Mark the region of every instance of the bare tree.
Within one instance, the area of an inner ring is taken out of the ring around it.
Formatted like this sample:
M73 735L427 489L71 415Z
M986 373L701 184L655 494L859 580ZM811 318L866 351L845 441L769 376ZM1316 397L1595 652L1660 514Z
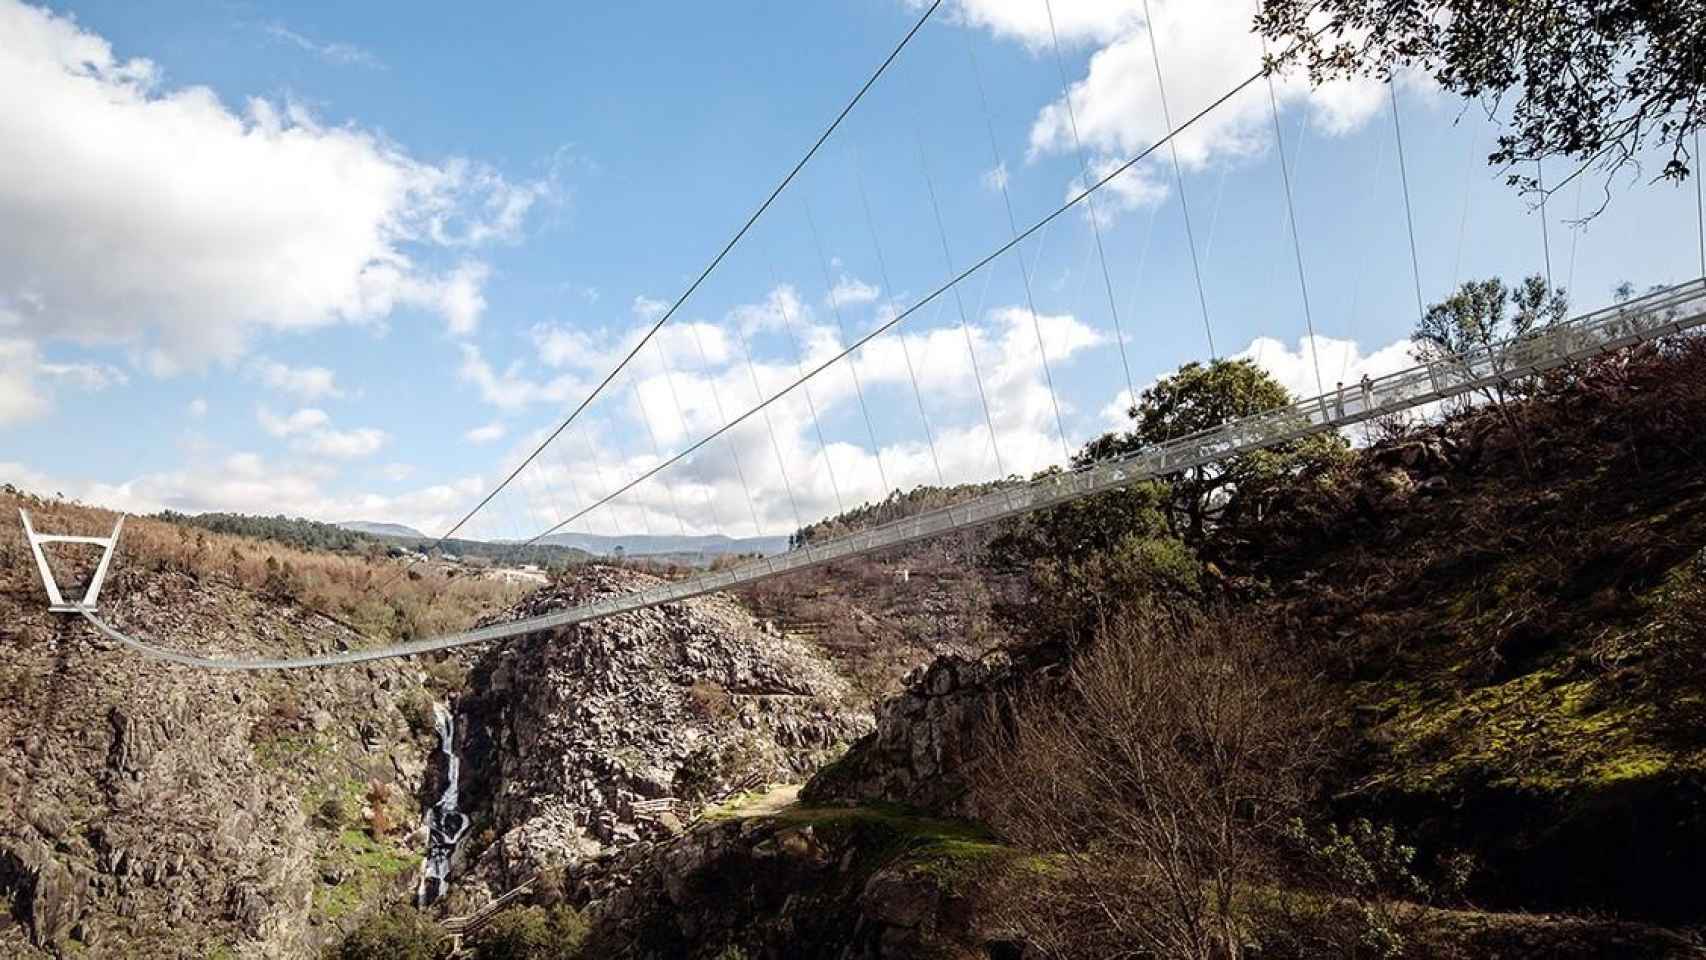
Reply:
M1247 618L1211 618L1183 624L1161 615L1137 615L1110 626L1068 673L1064 688L1025 696L989 728L987 757L974 777L974 798L990 822L1007 840L1035 854L1031 868L1008 876L1019 888L995 892L996 907L1047 957L1158 957L1198 960L1240 957L1249 936L1238 904L1272 874L1283 831L1311 792L1323 752L1311 684L1278 657L1261 624Z

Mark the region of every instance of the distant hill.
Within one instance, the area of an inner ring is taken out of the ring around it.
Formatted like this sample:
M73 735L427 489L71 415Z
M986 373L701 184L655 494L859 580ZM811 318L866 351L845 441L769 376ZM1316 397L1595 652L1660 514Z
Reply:
M619 552L629 556L680 555L775 554L788 550L789 540L786 536L735 538L719 535L697 536L641 535L598 535L571 533L561 533L542 538L541 543L578 549L596 556L607 557Z
M366 521L345 521L334 524L341 529L383 537L422 539L430 539L428 536L409 526L395 523Z

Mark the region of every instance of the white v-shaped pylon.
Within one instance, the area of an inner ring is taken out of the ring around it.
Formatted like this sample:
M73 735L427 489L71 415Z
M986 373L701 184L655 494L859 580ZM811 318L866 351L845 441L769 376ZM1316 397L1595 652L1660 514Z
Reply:
M49 611L69 613L93 612L125 519L122 514L109 537L99 537L62 535L40 535L35 532L27 512L20 508L19 513L50 602ZM80 602L67 603L62 596L42 548L47 543L77 543L97 545L103 547L103 553L93 577Z

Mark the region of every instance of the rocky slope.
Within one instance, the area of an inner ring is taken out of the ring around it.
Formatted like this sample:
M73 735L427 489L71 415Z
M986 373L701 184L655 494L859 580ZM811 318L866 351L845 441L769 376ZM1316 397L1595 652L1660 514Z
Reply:
M457 863L466 897L477 903L485 891L502 892L544 867L586 860L642 838L667 836L704 801L743 781L798 782L871 726L869 716L819 651L763 625L726 597L712 596L623 615L563 630L530 635L489 651L476 663L458 705L464 798L475 822ZM640 589L657 581L649 575L619 568L595 567L578 572L571 582L539 592L510 613L516 617L538 614L613 593Z
M158 663L102 641L80 619L48 614L36 575L14 531L0 538L0 811L0 953L6 956L311 957L370 905L412 890L419 843L409 838L430 740L420 734L418 711L432 699L420 666L404 663L289 674L213 673ZM133 554L116 559L101 608L119 628L175 646L240 653L322 651L363 642L358 635L328 617L245 591L222 579L154 569ZM36 519L56 523L51 503L31 503Z

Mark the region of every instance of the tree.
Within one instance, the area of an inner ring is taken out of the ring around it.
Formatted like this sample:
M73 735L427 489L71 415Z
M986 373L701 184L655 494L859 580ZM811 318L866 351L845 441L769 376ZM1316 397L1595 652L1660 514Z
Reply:
M1176 604L1197 594L1200 563L1190 549L1170 533L1162 507L1171 492L1165 484L1151 481L1079 499L1004 522L986 549L985 562L999 572L1022 575L1028 583L1025 602L1012 609L1001 603L1001 613L1032 639L1075 643L1155 597L1165 597Z
M1517 98L1510 118L1488 163L1512 168L1509 183L1526 190L1539 189L1539 178L1527 176L1531 164L1550 157L1565 157L1583 166L1598 164L1608 178L1652 144L1670 153L1660 176L1679 182L1691 174L1693 135L1706 119L1706 0L1268 0L1256 16L1257 31L1288 50L1285 56L1306 62L1314 82L1359 75L1389 77L1396 68L1419 67L1449 92L1485 101L1491 113L1508 96Z
M1118 455L1218 427L1235 420L1288 406L1294 399L1286 388L1252 361L1220 359L1205 365L1192 361L1144 391L1128 413L1135 421L1134 429L1123 435L1109 434L1090 443L1076 460L1083 463ZM1229 521L1260 512L1257 492L1279 477L1342 455L1345 444L1335 435L1324 435L1282 445L1267 450L1193 468L1167 478L1169 493L1164 509L1171 531L1190 542L1200 542L1210 521Z
M1448 298L1429 307L1412 334L1416 358L1425 362L1446 360L1464 353L1534 336L1545 328L1566 318L1567 298L1563 289L1548 290L1544 279L1537 275L1528 277L1512 290L1499 278L1467 282ZM1508 387L1501 381L1481 391L1488 399L1502 407ZM1502 373L1507 365L1502 352L1491 351L1494 367Z
M1164 957L1188 960L1235 960L1246 954L1248 905L1270 895L1283 877L1283 831L1316 792L1326 740L1319 693L1267 624L1256 617L1196 616L1181 620L1153 610L1108 624L1095 642L1069 664L1059 685L1030 686L984 725L979 761L969 768L972 802L995 831L1039 866L989 876L995 919L1023 931L1031 957Z

